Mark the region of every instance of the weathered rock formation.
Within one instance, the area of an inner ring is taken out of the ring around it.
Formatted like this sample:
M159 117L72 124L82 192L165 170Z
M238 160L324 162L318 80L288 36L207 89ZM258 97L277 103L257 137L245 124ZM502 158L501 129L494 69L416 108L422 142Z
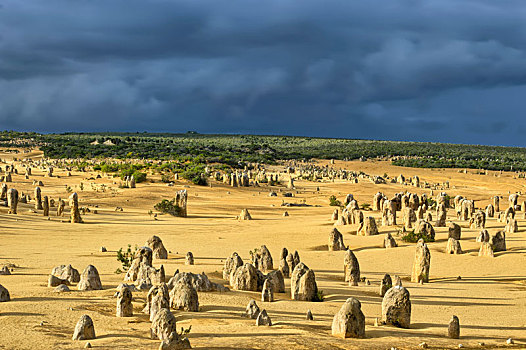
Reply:
M86 340L95 339L95 331L93 322L89 315L82 315L76 325L72 339L73 340Z
M417 244L416 249L412 272L411 281L417 283L423 282L427 283L429 281L429 277L430 261L431 257L430 252L427 246L421 238Z
M80 280L77 286L78 290L86 291L91 290L101 290L102 286L98 271L93 265L88 265L83 272L80 278Z
M410 294L404 287L394 286L387 291L382 302L382 320L387 324L403 328L410 328L411 312L411 307Z
M365 317L361 309L361 304L356 298L348 298L333 319L331 330L332 330L332 335L344 338L361 338L365 337Z
M300 262L294 269L291 278L291 299L295 300L310 301L314 301L318 297L318 291L314 271L308 268L305 264Z

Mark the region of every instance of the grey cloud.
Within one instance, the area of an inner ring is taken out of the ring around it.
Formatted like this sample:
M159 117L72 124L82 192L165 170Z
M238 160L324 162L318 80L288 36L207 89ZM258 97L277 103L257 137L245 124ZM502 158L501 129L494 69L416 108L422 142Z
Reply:
M0 129L49 131L90 130L131 130L270 133L358 138L397 139L481 143L524 144L517 136L509 138L511 124L522 125L523 95L526 83L526 4L518 0L490 1L416 0L365 2L271 0L267 2L150 0L83 1L77 0L23 1L3 0L0 9Z

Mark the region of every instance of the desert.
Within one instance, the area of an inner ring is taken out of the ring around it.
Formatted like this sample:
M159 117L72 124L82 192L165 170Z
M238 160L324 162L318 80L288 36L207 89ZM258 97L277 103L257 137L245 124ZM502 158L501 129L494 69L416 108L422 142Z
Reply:
M355 349L472 348L524 347L524 334L526 305L524 268L526 259L525 208L520 195L525 180L515 172L444 168L419 169L396 166L385 160L348 161L315 159L307 163L290 161L245 171L237 171L224 178L212 172L205 187L183 179L162 183L160 174L148 173L147 181L128 186L111 174L86 168L80 171L60 161L47 158L37 147L17 153L2 151L3 186L17 191L19 197L15 215L9 206L0 207L2 252L0 262L9 275L0 275L0 284L9 291L10 301L0 303L1 346L8 349L52 348L75 349L88 345L94 348L159 348L162 336L150 336L155 298L165 288L168 313L175 315L176 329L196 349L257 349L280 348L303 349ZM410 301L408 325L398 324L384 314L384 295L397 288L408 292ZM55 267L70 264L83 276L73 282L56 275L59 285L67 284L67 292L58 292L47 283ZM174 198L184 192L187 214L178 217L153 209L161 200ZM148 247L139 256L135 272L125 271L116 257L120 248ZM334 336L334 317L350 298L359 302L363 320L345 317ZM75 327L82 315L88 315L94 327L94 339L72 340ZM197 291L188 278L170 282L176 272L207 275L208 291ZM433 230L433 240L416 244L402 240L404 232L417 232L421 220L430 227L420 229L427 236ZM489 239L499 231L505 232L505 251L497 251ZM247 307L252 300L269 320L246 317ZM509 229L503 215L514 200L514 222L519 230ZM470 199L475 204L465 218L456 196ZM309 291L308 280L294 275L312 271L317 295ZM312 166L322 170L315 181L305 180L303 174ZM460 337L450 336L452 316L460 327ZM246 281L256 269L266 283L262 287L256 280ZM488 205L494 206L496 197L500 198L500 208L494 208L493 216L486 215ZM90 264L100 276L98 282L87 276ZM284 290L269 276L277 271L281 276ZM258 181L263 175L278 179L272 184ZM461 249L450 251L450 240L456 238ZM231 182L236 175L243 184L243 175L249 178L246 186ZM405 204L398 211L393 200L398 195ZM418 258L418 245L425 246L427 257ZM362 222L371 219L375 228L361 224L357 212L362 213ZM485 214L483 224L472 219L479 211ZM479 256L485 243L491 251L491 256ZM461 238L450 233L453 222L461 232ZM439 210L445 211L445 222L438 224ZM150 260L147 272L141 272L143 260ZM425 272L414 272L417 259ZM482 230L489 232L488 238L479 240ZM304 271L289 267L302 263ZM38 210L38 200L48 203ZM330 197L341 204L330 206ZM385 288L385 275L392 277ZM359 325L345 326L354 319ZM415 199L422 201L414 211Z

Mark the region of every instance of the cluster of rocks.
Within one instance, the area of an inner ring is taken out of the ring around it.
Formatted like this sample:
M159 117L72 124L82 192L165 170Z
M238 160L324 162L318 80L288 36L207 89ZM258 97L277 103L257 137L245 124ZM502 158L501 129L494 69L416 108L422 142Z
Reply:
M217 181L222 179L222 182L230 186L235 187L247 187L251 185L251 180L254 176L251 170L241 172L237 171L229 173L225 173L223 174L217 173L216 177ZM261 173L257 175L259 179L265 181L267 178L265 173L261 171ZM275 181L274 180L271 174L269 182ZM276 176L276 182L277 180L277 174Z
M124 280L136 282L140 289L136 289L135 284L122 284L117 287L116 298L116 317L130 317L134 315L133 304L133 292L142 289L148 289L146 300L146 305L142 311L149 316L151 323L150 334L152 339L157 339L161 341L160 349L183 349L190 348L190 343L184 330L179 334L176 329L176 320L170 309L199 312L199 302L198 291L229 291L224 286L211 282L205 274L196 274L176 271L169 281L165 284L164 268L156 269L152 266L153 256L157 259L167 259L167 252L159 236L152 236L147 242L145 246L138 249ZM52 275L59 281L66 284L79 279L79 289L86 290L102 288L96 269L90 265L80 277L74 268L63 265L54 269ZM88 315L83 315L77 325L73 336L74 340L95 339L94 323Z
M176 331L176 320L170 309L199 312L199 292L217 291L222 293L229 290L223 285L211 282L206 275L177 271L166 284L164 265L157 269L152 265L153 259L168 259L168 253L159 236L152 236L136 253L124 279L134 285L121 284L117 289L116 317L133 317L133 291L148 290L146 306L143 312L149 315L151 323L151 337L162 341L160 349L190 348L189 339ZM318 301L320 297L314 271L300 261L298 252L291 253L285 248L281 251L279 265L276 270L270 250L264 245L251 252L251 262L244 262L236 252L225 260L223 276L234 290L261 291L261 302L274 302L274 293L285 293L285 278L290 278L291 300ZM446 227L447 209L450 205L449 197L444 192L438 193L434 206L428 207L427 194L399 193L390 198L379 192L373 197L372 210L381 212L381 226L397 226L397 211L401 212L404 229L413 229L415 233L433 242L435 238L435 227ZM506 250L505 235L519 231L515 213L522 207L518 203L518 193L509 196L509 208L503 213L499 213L499 197L494 197L493 202L483 210L475 210L475 202L457 195L453 201L458 220L469 221L469 228L482 230L476 240L481 243L479 256L493 256L494 252ZM409 329L411 320L411 304L409 291L403 286L399 277L385 274L381 281L379 294L382 298L382 323ZM48 287L56 287L56 291L69 291L68 287L76 282L79 290L86 291L103 289L97 269L92 265L87 266L81 274L70 265L62 265L54 268L48 280ZM333 318L331 330L333 335L344 338L365 338L365 319L359 299L348 298ZM374 216L364 216L352 194L347 194L342 212L335 210L331 218L338 225L358 224L357 235L378 235L378 228ZM328 251L344 251L344 281L355 287L362 281L359 262L353 251L344 245L343 234L334 227L329 234ZM428 283L431 255L424 238L417 242L411 277L413 283ZM255 175L248 171L240 173L223 174L221 178L231 186L249 186L252 178L262 179L263 174L268 181L267 173L261 172ZM447 254L462 254L460 225L450 222L448 226L448 238L446 250ZM95 339L93 320L87 315L83 315L76 325L73 340ZM256 320L256 326L271 326L272 322L266 310L260 310L255 300L251 300L247 306L244 316ZM1 197L7 201L10 213L16 214L19 200L18 191L3 184L1 190ZM38 185L34 190L35 210L42 210L45 216L49 215L49 208L53 206L51 199L43 195ZM486 218L493 218L497 212L506 225L503 231L497 231L492 237L486 229ZM82 222L77 193L73 193L69 199L72 223ZM361 175L346 171L333 171L327 167L319 170L322 175L357 180ZM448 326L448 337L456 339L461 334L458 316L453 316ZM186 217L187 191L183 190L176 192L176 204L181 210L181 216ZM407 179L401 175L394 180L401 184L423 187L418 176ZM383 247L388 248L398 247L396 241L389 232L385 237ZM0 302L10 300L9 292L0 284ZM185 265L194 265L193 253L187 252L185 259ZM245 208L238 218L242 220L251 220L250 213ZM66 203L59 198L57 215L62 215ZM134 176L125 179L127 187L135 188ZM370 177L374 183L386 183L384 177ZM270 182L279 182L278 175L270 175ZM289 176L288 188L294 188L294 179ZM53 167L49 167L46 176L53 177ZM435 210L436 219L433 227L431 209ZM309 309L307 318L312 320L312 314ZM318 177L317 169L312 176ZM31 167L25 172L31 174Z
M497 231L494 235L490 235L487 230L482 230L477 237L476 241L480 243L480 247L478 255L480 256L493 257L495 252L506 251L506 233L501 230Z
M229 281L230 286L235 290L256 291L262 291L262 301L274 301L274 293L285 293L285 288L284 278L291 277L291 298L294 300L315 301L319 296L314 271L308 268L304 263L300 262L299 253L290 254L286 248L281 251L279 268L274 271L273 261L270 252L265 245L251 253L252 258L251 262L244 263L240 256L235 252L225 261L223 269L223 278Z
M98 271L95 266L89 265L83 270L82 274L79 274L78 270L72 267L72 265L61 265L52 269L52 271L48 278L48 287L55 287L55 292L66 292L70 291L69 287L77 282L77 288L79 291L102 290L103 288Z
M255 319L256 321L256 326L272 326L272 322L271 319L267 313L266 309L260 310L260 309L255 300L250 300L245 310L245 313L241 316L251 319Z
M16 188L8 188L7 184L3 183L0 188L0 200L3 205L9 207L8 214L17 214L19 204L21 203L25 204L31 201L31 196L23 193L19 193ZM32 212L42 211L42 216L50 216L50 208L55 207L55 200L46 196L42 196L42 191L40 186L36 186L34 190L34 203ZM78 204L78 195L74 193L70 195L71 217L71 223L78 223L83 221L80 215L80 210ZM65 208L65 202L59 198L58 201L57 216L62 216Z
M124 181L124 182L123 186L126 188L136 188L136 181L134 175L130 175L132 176L125 176Z
M420 227L434 235L431 224L432 220L432 215L428 210L428 199L426 194L419 195L412 193L398 193L389 199L384 193L379 192L374 195L372 203L372 211L381 211L381 226L393 226L397 225L397 212L401 211L403 224L406 230L412 229L416 227ZM340 213L338 209L334 210L331 219L337 225L342 225L355 224L359 225L357 232L360 235L374 235L378 234L378 225L376 219L371 216L365 216L362 210L360 210L357 202L350 193L345 197L344 208ZM446 227L447 208L449 204L446 193L441 193L437 195L436 214L437 219L435 223L437 227ZM423 220L429 224L419 224L419 220Z
M139 289L148 289L155 284L159 284L165 282L165 273L163 264L158 270L152 265L153 255L153 251L150 247L144 246L137 249L137 250L130 266L124 278L124 281L135 282ZM151 240L157 242L157 249L161 249L161 255L164 248L161 241Z

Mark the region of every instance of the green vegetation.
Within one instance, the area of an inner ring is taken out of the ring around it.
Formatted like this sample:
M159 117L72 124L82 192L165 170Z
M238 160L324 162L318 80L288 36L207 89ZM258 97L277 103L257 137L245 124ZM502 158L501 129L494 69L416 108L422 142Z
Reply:
M154 205L154 209L162 213L169 214L173 216L179 216L181 212L181 208L176 204L175 203L175 198L171 200L164 199L160 202Z
M250 163L273 163L281 159L348 159L371 158L390 159L394 165L431 168L441 167L472 168L476 169L526 171L526 149L517 147L484 146L413 142L330 139L305 137L238 135L206 135L194 133L179 134L129 133L81 133L45 134L5 131L0 133L0 145L15 150L19 147L38 146L44 151L46 156L56 158L80 159L75 166L79 168L88 165L82 159L101 159L105 158L157 160L172 161L179 166L151 165L161 170L173 170L178 169L182 172L188 171L186 177L192 181L199 182L196 165L215 164L220 166L239 169ZM118 166L118 165L101 166L101 171L112 172L123 171Z
M370 204L368 203L362 203L360 206L361 209L364 210L369 210L370 206Z
M323 302L325 297L324 294L323 290L319 290L318 288L317 292L312 301L315 302Z
M331 195L329 198L330 207L331 206L336 206L340 207L342 206L341 201L339 201L335 195Z
M169 183L174 181L174 178L172 174L162 174L161 179L162 182L165 183Z
M420 233L416 234L413 229L412 231L406 232L406 234L401 237L402 241L410 243L417 243L419 239L423 239L426 243L430 242L434 242L434 239L422 233Z
M186 338L186 337L191 331L191 327L192 327L190 324L189 328L185 329L184 327L181 327L181 333L179 335L180 338Z
M94 170L99 170L106 173L117 173L120 178L123 179L127 177L134 176L135 182L138 183L146 181L146 173L139 171L142 170L145 166L141 164L126 164L104 163L102 164L98 164L94 166Z
M427 204L428 208L434 207L432 206L436 204L436 201L432 198L427 198Z
M181 174L182 178L186 179L192 182L197 185L206 186L208 183L206 177L203 176L205 168L205 164L192 164L192 166L187 166L185 170L181 172Z
M122 247L117 251L117 259L122 265L123 270L117 269L116 273L122 273L123 271L127 271L130 267L134 256L137 250L137 246L136 245L134 251L132 251L131 246L129 243L128 246L126 250L124 251Z

